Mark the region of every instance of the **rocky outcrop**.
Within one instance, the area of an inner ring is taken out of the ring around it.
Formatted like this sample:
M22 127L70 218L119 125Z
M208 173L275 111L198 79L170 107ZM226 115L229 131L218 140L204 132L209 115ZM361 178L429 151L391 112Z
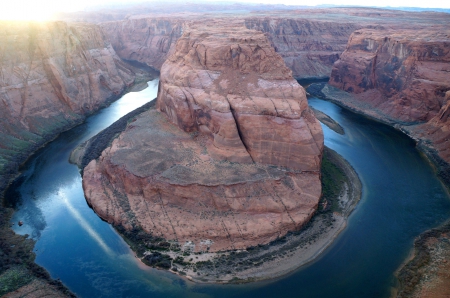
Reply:
M450 91L446 91L445 103L440 110L437 115L425 124L421 125L416 128L416 131L422 139L428 140L432 142L434 147L439 153L442 159L443 159L450 163Z
M0 163L0 190L2 190L17 171L19 165L35 150L62 131L82 121L85 115L97 110L102 106L121 95L127 87L134 83L136 70L126 64L118 57L98 26L85 24L69 25L63 22L38 23L12 22L2 22L0 32Z
M303 226L311 217L316 209L321 191L319 171L323 146L323 135L318 121L308 107L304 90L294 79L280 56L276 54L264 34L233 24L214 26L193 23L186 27L172 54L162 67L156 110L151 110L134 119L125 130L97 160L92 160L84 170L83 185L87 200L98 214L107 221L127 229L142 229L148 233L180 244L185 249L217 251L243 248L269 242Z
M412 256L405 265L404 263L397 273L400 284L397 296L398 298L411 297L429 298L434 297L445 297L450 295L450 226L448 221L440 227L426 231L414 240L414 250Z
M330 85L354 94L361 100L397 122L408 124L428 121L437 115L445 102L445 92L450 89L450 49L449 28L435 28L414 31L396 30L371 30L367 29L355 31L350 38L346 49L334 66L331 74Z
M347 92L346 94L340 94L329 86L325 86L322 90L326 97L330 98L350 108L400 128L413 138L417 140L420 148L427 154L436 167L440 176L446 183L450 183L450 152L449 133L450 65L450 27L435 26L420 30L375 30L367 29L355 31L352 35L346 50L334 65L329 84Z
M214 158L239 162L257 162L306 171L315 171L319 169L323 139L320 126L308 107L304 90L292 77L292 73L284 64L283 60L271 47L266 37L260 32L235 26L214 28L208 31L201 28L194 30L192 24L191 29L178 40L174 54L166 61L161 70L157 107L161 111L167 114L171 121L187 132L200 131L211 137L210 151L215 153Z

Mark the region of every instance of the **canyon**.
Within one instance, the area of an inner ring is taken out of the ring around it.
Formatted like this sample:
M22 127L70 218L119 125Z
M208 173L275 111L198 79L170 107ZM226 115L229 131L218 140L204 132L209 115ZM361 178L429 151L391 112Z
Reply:
M157 106L137 117L100 157L85 169L85 190L89 203L101 217L121 228L130 229L140 228L159 237L179 242L182 248L193 251L237 249L269 242L303 226L314 214L320 195L320 178L319 171L323 139L317 121L307 106L304 90L292 79L330 79L329 84L321 84L314 93L402 130L413 138L434 164L443 180L450 184L450 154L449 15L444 13L398 11L362 8L332 8L222 13L201 12L147 13L95 13L62 16L67 21L82 21L87 23L58 22L40 23L2 23L0 31L0 96L2 107L0 122L0 192L17 175L19 167L32 153L61 132L81 123L86 117L125 93L135 84L151 79L153 70L161 72L160 99ZM239 46L214 48L207 30L217 33L240 31ZM213 21L226 29L202 28L199 23ZM291 148L302 148L301 154L291 157ZM210 234L203 230L206 225L212 226Z
M0 33L0 55L1 59L0 70L0 100L1 104L0 117L0 189L1 193L16 174L19 167L32 153L61 132L82 122L86 117L120 96L139 79L144 80L146 73L123 62L117 55L98 26L89 24L68 24L64 22L36 23L30 22L2 22Z
M123 133L119 135L97 160L92 160L83 170L83 186L87 201L102 218L117 226L123 226L126 230L141 229L151 235L158 236L187 251L207 251L212 252L240 249L267 243L285 235L288 231L299 230L311 217L317 208L321 192L319 172L323 147L323 134L319 123L308 106L304 89L293 79L292 74L263 33L243 27L241 23L229 23L211 22L206 25L195 22L185 26L172 54L162 66L156 107L132 120Z
M149 72L160 70L181 35L185 22L212 19L241 22L246 28L258 30L266 34L271 44L297 79L330 77L333 65L345 51L350 34L360 29L414 32L410 30L438 30L448 24L448 14L429 12L409 12L362 8L301 9L251 12L251 6L248 13L204 13L196 12L183 13L180 7L180 12L169 14L148 13L140 8L127 14L117 10L103 12L100 18L98 13L68 14L60 16L63 20L89 22L97 24L54 22L43 24L4 23L1 36L5 41L2 45L2 97L5 108L2 123L1 189L5 188L17 172L19 165L35 150L62 131L84 120L84 114L92 112L123 93L127 87L132 85L136 77L148 76ZM446 86L440 86L436 92L440 92L439 99L433 100L434 105L426 115L413 113L409 118L412 122L432 118L443 104L442 96ZM431 69L421 84L430 85L424 80L441 82L446 73L441 71L439 77L433 77L438 74ZM335 67L356 61L348 61L345 54ZM416 94L414 105L420 105L420 91ZM399 99L394 104L409 105ZM147 70L138 70L129 63ZM427 68L428 63L422 63L422 69ZM330 83L337 85L332 75ZM402 120L410 121L403 115Z
M334 65L329 82L330 87L325 88L329 94L324 97L331 97L340 103L391 125L397 126L418 141L419 145L435 164L441 177L448 183L450 179L450 170L448 166L450 162L450 145L449 141L450 131L448 113L450 83L449 79L450 67L450 30L448 26L418 30L383 30L365 29L355 31L351 36L346 49ZM330 88L337 88L347 93L340 95Z
M348 92L340 96L346 100L337 100L343 104L391 125L407 125L401 128L416 140L434 163L445 181L450 181L449 166L448 126L446 122L446 93L450 88L448 79L449 65L448 14L428 12L415 13L409 12L366 8L354 9L332 8L328 9L305 9L272 12L269 17L264 11L231 16L221 15L214 16L225 21L240 21L247 28L264 32L275 49L282 57L297 79L317 79L330 77L329 85ZM172 16L153 14L128 17L124 20L102 23L102 28L122 59L137 61L158 70L173 50L175 43L181 35L183 24L200 19L213 18L211 14L191 12Z

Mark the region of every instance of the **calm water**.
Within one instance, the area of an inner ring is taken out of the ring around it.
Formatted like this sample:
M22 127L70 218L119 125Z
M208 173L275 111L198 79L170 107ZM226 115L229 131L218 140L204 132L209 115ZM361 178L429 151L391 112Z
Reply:
M413 239L423 231L438 225L450 216L450 200L429 164L416 149L412 141L395 130L346 111L331 103L317 99L310 99L310 104L334 118L346 131L343 137L324 127L326 145L343 155L355 168L363 183L363 198L349 220L348 227L319 259L307 266L281 279L244 285L199 285L188 282L164 271L148 268L138 262L126 244L108 224L99 219L86 203L82 191L80 174L76 166L69 164L67 160L72 149L128 112L156 97L157 81L152 81L147 89L138 93L130 93L99 113L90 117L84 124L65 133L36 154L25 166L21 177L8 192L7 199L17 210L12 221L24 220L24 226L14 228L18 234L28 234L36 240L36 262L46 268L53 278L58 278L80 297L355 297L387 297L395 283L393 273L407 256L413 244Z

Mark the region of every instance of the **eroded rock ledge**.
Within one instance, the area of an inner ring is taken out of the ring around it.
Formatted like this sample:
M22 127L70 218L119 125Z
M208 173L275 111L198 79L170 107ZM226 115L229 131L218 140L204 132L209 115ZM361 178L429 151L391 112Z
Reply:
M320 177L320 166L323 147L323 136L320 124L308 107L304 89L293 79L290 71L262 33L232 24L211 24L207 27L197 23L192 23L185 27L174 53L162 67L157 105L159 111L152 109L135 118L126 129L97 160L92 160L84 170L83 186L87 200L100 216L116 226L124 226L127 230L140 229L152 235L163 238L187 251L216 251L238 249L267 243L303 226L312 216L317 208L321 192Z

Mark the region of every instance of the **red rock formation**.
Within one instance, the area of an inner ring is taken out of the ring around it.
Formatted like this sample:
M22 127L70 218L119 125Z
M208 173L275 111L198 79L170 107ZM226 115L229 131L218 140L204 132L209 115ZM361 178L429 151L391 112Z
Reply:
M166 61L161 70L157 107L182 129L188 132L200 131L212 136L210 151L216 151L215 158L241 162L257 162L292 168L298 170L319 171L323 139L322 131L318 122L308 108L305 91L292 77L292 73L284 64L283 60L273 49L264 34L256 31L234 26L227 28L222 26L208 29L192 24L177 42L175 53Z
M291 19L276 17L246 17L241 19L247 28L261 31L267 34L275 49L283 58L286 64L293 72L294 77L298 78L317 77L328 77L331 72L332 65L339 58L339 54L344 50L349 36L354 30L359 29L360 25L344 22L334 23L291 18ZM101 27L112 43L119 56L127 60L135 60L159 70L169 54L170 49L181 35L182 24L188 21L212 17L192 14L190 15L171 15L163 17L155 16L137 16L121 21L102 23Z
M214 14L186 13L155 15L143 15L128 17L126 20L100 24L121 58L129 60L136 60L159 70L162 64L168 56L169 50L181 35L182 22L197 20L205 21L209 20L242 21L247 28L261 31L266 33L274 48L283 58L286 64L292 71L294 78L329 77L333 64L345 49L349 37L353 31L363 28L368 28L421 29L434 25L440 25L449 23L448 14L443 13L425 12L420 13L369 8L327 8L329 9L276 10L254 13L244 13L237 15L232 15L215 12ZM198 11L209 8L199 7Z
M340 55L345 49L350 34L357 29L361 28L361 25L343 20L339 22L325 22L320 20L296 18L281 18L277 16L261 18L262 17L246 18L245 23L247 28L259 30L267 34L276 51L282 56L286 64L293 72L293 76L297 78L325 78L330 76L331 70L334 62L338 60Z
M110 41L119 56L124 59L137 61L146 64L154 69L159 70L166 59L172 46L176 43L177 39L181 36L182 26L186 19L182 17L170 16L172 17L132 17L122 21L110 22L104 23L100 25Z
M347 48L335 64L330 79L330 85L355 94L363 102L395 121L406 123L423 122L432 119L439 111L445 102L444 97L446 91L450 89L450 49L449 28L438 28L411 31L403 30L371 30L367 29L355 31L350 38Z
M121 94L125 88L134 82L135 74L130 67L123 63L110 45L105 39L99 27L85 24L69 25L63 22L37 23L15 22L2 22L0 28L0 143L0 172L14 174L19 164L25 160L31 152L63 130L83 120L85 114L93 112L109 101ZM10 176L1 176L0 190L4 187Z
M214 27L191 24L177 43L175 52L164 64L161 71L158 107L163 113L154 110L144 113L130 123L127 128L97 160L92 160L84 170L83 186L88 202L102 218L115 225L121 225L128 229L141 228L148 233L179 243L185 247L194 246L196 251L208 249L214 251L243 248L268 242L300 227L309 220L316 209L321 192L319 168L323 145L323 135L319 123L308 108L304 91L292 77L280 56L276 54L264 34L235 25Z
M438 153L441 158L445 161L450 164L450 91L446 91L445 103L440 110L436 116L426 123L413 128L412 132L416 135L421 139L429 141L432 143L433 147Z

